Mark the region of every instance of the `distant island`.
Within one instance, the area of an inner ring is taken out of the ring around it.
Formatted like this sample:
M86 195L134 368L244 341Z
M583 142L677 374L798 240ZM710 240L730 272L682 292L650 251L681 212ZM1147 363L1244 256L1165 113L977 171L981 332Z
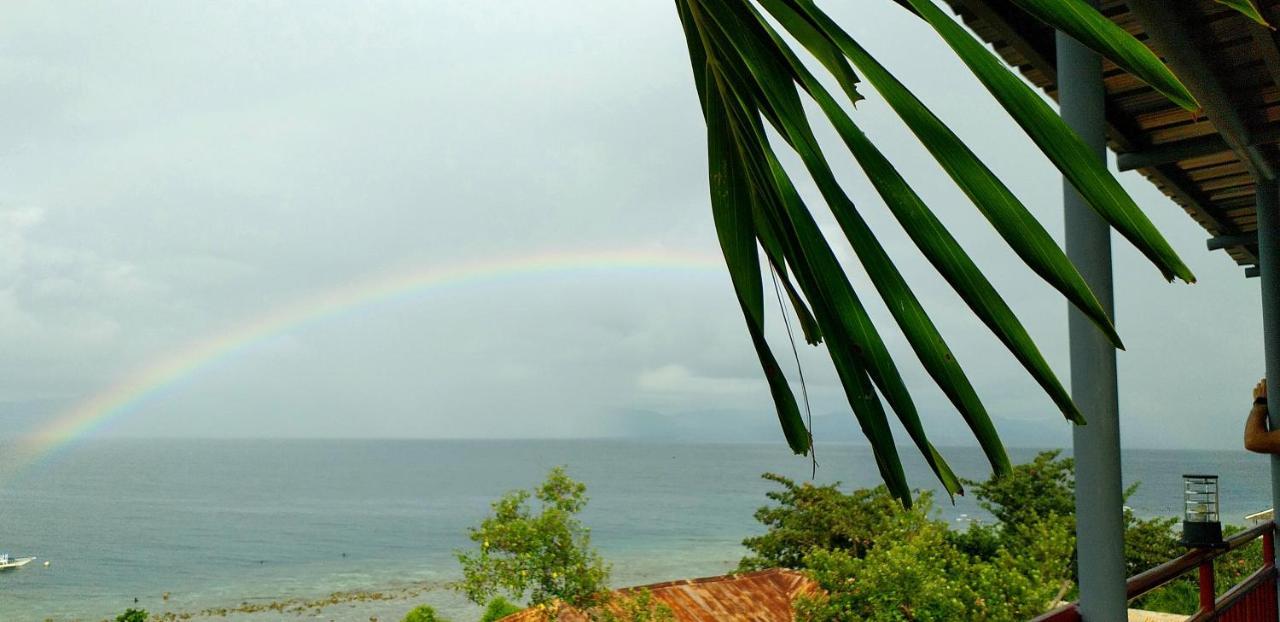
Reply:
M678 442L779 442L780 436L777 420L771 411L758 412L738 410L694 410L678 413L661 412L650 410L627 410L617 416L612 436L629 439ZM993 418L1007 447L1061 447L1070 445L1070 429L1054 416L1044 416L1040 420ZM827 412L813 415L813 432L818 443L867 443L851 413L845 412ZM958 414L951 418L931 424L929 432L934 444L939 446L972 445L972 435Z

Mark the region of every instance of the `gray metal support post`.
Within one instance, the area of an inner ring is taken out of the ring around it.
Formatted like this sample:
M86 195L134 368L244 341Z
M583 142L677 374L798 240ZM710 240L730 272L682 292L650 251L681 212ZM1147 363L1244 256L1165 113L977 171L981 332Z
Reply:
M1084 622L1114 622L1127 619L1125 580L1122 483L1119 432L1116 350L1085 315L1072 307L1068 310L1072 396L1089 423L1073 429L1076 488L1076 525L1079 568L1080 609ZM1089 144L1099 159L1105 161L1106 137L1104 89L1100 57L1067 35L1057 33L1059 103L1063 120ZM1091 208L1069 183L1064 180L1065 240L1067 254L1113 319L1114 305L1109 225Z
M1258 257L1260 272L1265 362L1265 371L1268 381L1269 397L1280 395L1280 357L1280 194L1275 181L1261 179L1256 182L1256 204L1258 231ZM1273 508L1280 508L1280 456L1272 455L1270 459ZM1269 409L1270 429L1280 429L1280 406L1272 405ZM1280 396L1276 402L1280 405Z

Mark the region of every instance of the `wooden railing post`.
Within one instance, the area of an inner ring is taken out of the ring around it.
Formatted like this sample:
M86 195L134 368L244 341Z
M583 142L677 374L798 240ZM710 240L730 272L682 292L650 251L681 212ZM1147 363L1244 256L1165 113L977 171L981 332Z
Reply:
M1199 566L1199 598L1200 612L1213 612L1215 607L1215 586L1214 567L1212 558L1202 562Z
M1264 611L1260 611L1259 620L1280 620L1280 585L1274 577L1270 581L1271 585L1262 587L1267 592L1266 597L1258 604ZM1262 552L1264 564L1264 568L1276 568L1274 536L1276 531L1276 526L1273 515L1273 520L1268 526L1262 537Z
M1199 577L1199 610L1187 620L1194 622L1277 622L1278 604L1277 592L1278 586L1275 547L1276 525L1269 522L1232 535L1219 547L1190 549L1181 556L1129 578L1126 583L1126 599L1131 600L1149 593L1185 575L1196 567ZM1261 537L1263 565L1243 580L1231 587L1218 598L1214 573L1214 560L1248 545ZM1031 622L1088 622L1076 604L1070 602L1036 618ZM1113 618L1105 621L1121 620L1125 618Z
M1274 530L1274 522L1272 528L1265 531L1262 537L1263 541L1263 557L1264 565L1268 567L1275 567Z

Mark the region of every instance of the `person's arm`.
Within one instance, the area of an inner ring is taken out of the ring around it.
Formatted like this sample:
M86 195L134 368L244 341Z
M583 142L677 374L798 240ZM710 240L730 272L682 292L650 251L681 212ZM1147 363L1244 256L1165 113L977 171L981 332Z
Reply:
M1246 449L1254 452L1275 454L1280 453L1280 430L1267 430L1268 409L1266 380L1264 379L1254 389L1254 404L1250 412L1246 423L1244 443Z

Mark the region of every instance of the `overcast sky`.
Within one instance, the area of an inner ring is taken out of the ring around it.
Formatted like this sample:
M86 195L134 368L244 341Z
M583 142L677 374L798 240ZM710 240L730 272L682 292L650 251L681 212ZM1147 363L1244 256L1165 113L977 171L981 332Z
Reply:
M308 297L405 267L433 268L546 253L623 249L718 254L707 196L704 133L678 22L670 1L536 2L252 2L7 2L0 6L0 363L0 436L21 435L172 352ZM547 275L437 291L299 327L191 374L116 419L100 433L133 436L484 437L609 435L661 420L716 421L735 416L746 426L775 426L764 383L723 270ZM1135 173L1121 179L1201 280L1194 286L1170 285L1123 240L1116 240L1117 323L1129 350L1119 355L1124 444L1141 447L1238 448L1251 386L1263 372L1257 287L1222 253L1205 251L1205 231ZM966 139L1060 240L1060 181L1053 168L930 32L891 2L861 3L843 23ZM1048 399L923 261L835 141L828 141L849 190L931 312L1012 444L1068 443L1069 430ZM1065 302L1028 272L872 92L855 115L983 267L1067 381ZM973 443L877 302L872 307L940 444ZM810 348L803 357L816 411L826 425L854 425L823 352ZM875 298L859 268L850 260L855 282ZM775 308L771 336L784 349Z

